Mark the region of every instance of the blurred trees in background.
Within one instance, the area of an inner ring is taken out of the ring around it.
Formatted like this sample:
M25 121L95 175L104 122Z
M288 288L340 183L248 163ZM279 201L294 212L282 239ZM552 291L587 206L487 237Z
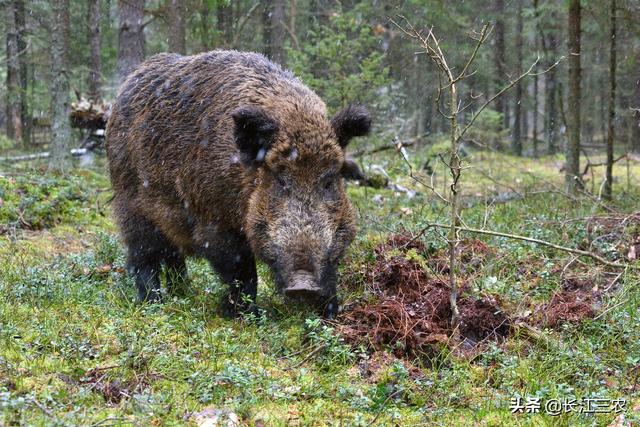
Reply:
M539 57L538 76L527 78L479 118L474 136L482 135L490 147L528 156L570 152L567 174L576 173L575 146L605 151L609 116L610 1L493 0L489 2L445 2L441 0L374 1L292 0L255 1L251 0L70 0L63 2L48 0L7 0L2 3L4 9L5 59L1 64L7 84L0 95L6 104L0 119L7 136L29 148L32 122L54 122L54 110L64 104L59 96L60 63L69 82L68 96L80 95L93 100L113 100L119 81L147 56L166 51L192 54L217 48L259 51L296 72L304 81L320 93L332 111L349 102L364 102L375 112L378 131L374 134L388 142L392 135L421 144L434 143L450 126L434 106L438 78L433 66L388 19L404 15L417 28L432 28L443 37L443 47L454 55L453 62L469 55L468 33L489 21L493 26L488 48L479 53L475 74L465 81L463 90L474 98L459 101L464 105L476 101L460 114L468 115L490 95L510 81ZM617 0L617 94L614 100L615 151L640 150L640 4L635 0ZM54 16L60 7L66 7L69 19L68 65L59 57L58 38L50 36L59 23ZM580 56L570 56L571 16L576 6L581 7Z

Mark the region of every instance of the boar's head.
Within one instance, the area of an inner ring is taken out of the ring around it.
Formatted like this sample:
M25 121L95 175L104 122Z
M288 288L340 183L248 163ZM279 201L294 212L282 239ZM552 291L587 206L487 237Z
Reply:
M337 267L355 233L354 211L346 195L343 179L362 179L362 174L355 162L346 157L345 148L351 139L369 133L371 120L366 110L358 106L350 106L342 110L330 122L324 115L299 113L285 123L273 119L263 108L251 106L238 108L232 113L235 123L235 138L244 164L255 171L252 194L247 203L245 232L256 256L266 262L273 271L278 290L291 298L324 307L326 315L332 316L337 308L336 293Z

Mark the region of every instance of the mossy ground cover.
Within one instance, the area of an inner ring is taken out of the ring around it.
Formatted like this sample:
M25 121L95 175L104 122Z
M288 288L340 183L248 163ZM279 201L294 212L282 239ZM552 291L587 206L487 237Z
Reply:
M215 315L223 287L203 260L189 260L191 283L184 297L170 298L161 305L136 305L133 285L123 271L124 253L109 212L110 186L102 165L58 175L46 173L37 163L0 168L0 425L181 425L195 422L195 415L207 408L232 410L245 425L473 425L607 425L621 418L614 413L511 414L510 402L512 398L571 399L626 399L625 422L639 423L640 365L639 274L632 269L616 270L546 247L500 237L466 236L486 243L492 250L479 267L462 276L466 295L497 300L517 323L535 325L537 335L516 326L506 340L486 343L482 351L466 358L447 346L437 354L399 358L397 349L347 345L332 325L325 324L304 308L287 306L275 292L267 269L260 265L259 318L226 320ZM463 218L467 226L525 235L595 252L610 260L626 262L640 235L640 222L632 214L640 204L640 166L616 167L615 200L608 209L587 196L570 199L556 191L561 185L560 158L524 159L483 151L471 151L462 184L464 197ZM370 298L368 274L375 261L375 247L395 233L419 234L431 221L446 222L448 209L433 193L410 177L407 163L394 153L383 153L363 158L364 166L379 165L389 174L392 183L419 192L411 198L401 190L350 186L349 193L359 213L360 231L342 266L341 295L347 309ZM546 327L537 310L576 280L598 293L591 316ZM412 258L425 263L446 245L441 230L430 228L420 238L426 249ZM420 168L425 159L410 157L415 177L445 193L447 184L441 166L436 166L434 175ZM496 196L515 192L522 196L502 204Z

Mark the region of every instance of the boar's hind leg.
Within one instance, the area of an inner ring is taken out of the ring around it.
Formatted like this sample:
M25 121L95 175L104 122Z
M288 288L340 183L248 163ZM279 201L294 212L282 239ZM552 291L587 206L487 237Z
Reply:
M241 313L250 313L257 314L256 302L257 286L257 275L254 256L247 242L243 238L225 239L225 244L220 245L216 251L208 256L211 265L229 287L229 291L222 301L222 312L225 317L235 317Z
M135 245L132 249L129 249L129 256L127 264L129 272L134 275L138 294L138 300L145 302L160 302L160 284L159 275L160 263L158 258L154 259L152 255L142 248L145 244L141 242Z
M173 253L173 249L167 239L155 226L145 219L137 215L131 215L122 227L123 235L128 247L128 255L127 268L130 273L134 275L139 301L159 302L161 298L160 291L160 280L159 275L161 264L169 253Z
M185 259L177 250L165 257L165 273L168 291L174 295L183 295L188 281L188 277Z

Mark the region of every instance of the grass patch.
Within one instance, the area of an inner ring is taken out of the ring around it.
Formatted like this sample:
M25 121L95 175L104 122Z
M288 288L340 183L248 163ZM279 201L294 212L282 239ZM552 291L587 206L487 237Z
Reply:
M230 322L215 315L223 288L204 261L188 260L193 284L185 296L159 305L135 305L133 284L123 271L124 255L109 213L109 183L103 169L78 169L62 177L23 167L0 175L0 420L4 425L181 424L206 408L231 410L247 425L330 424L366 425L375 419L380 425L470 425L608 425L618 416L612 413L512 414L509 407L511 398L572 399L627 399L626 421L640 423L640 414L632 409L640 402L640 336L638 275L632 271L612 272L587 260L528 243L489 236L471 236L492 249L477 268L467 270L465 288L470 297L491 298L510 311L516 322L534 318L537 305L549 303L574 278L585 280L601 294L593 318L540 329L540 336L534 338L518 327L502 342L489 344L481 353L465 358L448 350L429 360L418 357L398 358L390 344L373 352L364 345L348 345L334 327L321 323L312 313L287 307L275 293L267 270L260 265L259 305L261 317ZM623 222L635 209L640 196L634 187L626 194L625 169L617 168L615 215L584 196L573 201L551 190L562 182L556 158L524 159L483 152L471 152L470 162L477 166L465 172L463 220L469 225L516 233L595 251L611 260L623 260L638 237L639 223L633 218ZM395 232L418 234L429 221L446 221L447 209L434 195L407 176L407 165L395 155L384 153L366 158L365 163L382 165L392 183L418 191L411 199L404 191L350 186L348 191L360 215L360 231L342 267L340 294L347 307L375 296L368 291L370 267L376 263L375 248ZM438 230L430 229L421 238L423 249L408 256L413 263L430 263L446 243ZM491 201L492 197L514 189L528 196L505 203ZM435 167L434 187L446 188L445 175ZM630 175L634 183L640 176L640 168L633 166ZM414 155L411 163L421 165L420 156Z

